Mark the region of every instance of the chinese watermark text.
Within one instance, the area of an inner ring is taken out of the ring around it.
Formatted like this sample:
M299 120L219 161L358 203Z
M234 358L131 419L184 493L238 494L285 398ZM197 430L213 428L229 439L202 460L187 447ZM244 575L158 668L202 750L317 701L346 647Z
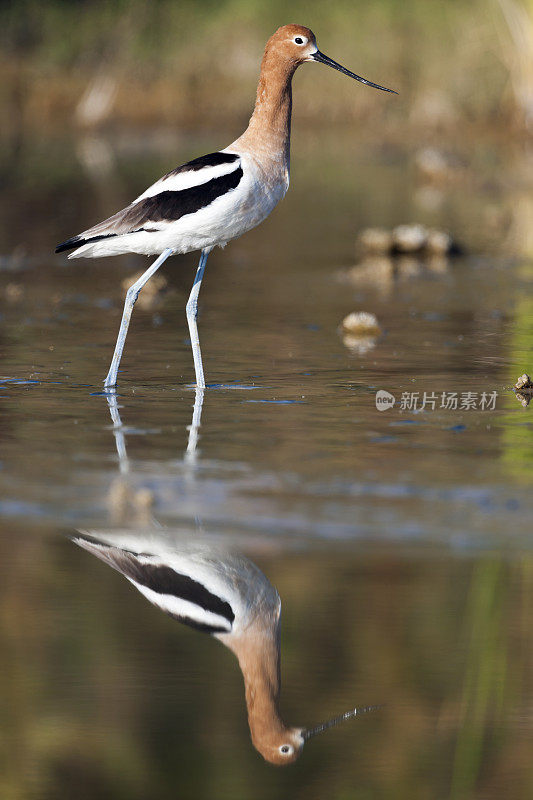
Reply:
M418 392L403 392L397 404L399 411L434 411L438 409L450 411L468 411L472 410L483 411L495 411L498 391L487 392L457 391L429 391ZM396 398L390 393L384 390L379 390L376 394L376 408L381 411L389 410L397 403Z

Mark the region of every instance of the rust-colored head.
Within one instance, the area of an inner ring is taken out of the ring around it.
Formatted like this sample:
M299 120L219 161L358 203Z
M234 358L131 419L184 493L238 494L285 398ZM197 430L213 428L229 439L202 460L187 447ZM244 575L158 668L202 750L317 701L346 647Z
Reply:
M265 57L270 56L274 56L277 60L290 63L294 69L300 64L311 59L312 54L317 51L316 39L312 31L307 27L295 24L289 24L281 27L271 36L267 42L265 50Z
M290 78L298 66L307 61L312 61L325 64L365 84L384 91L396 93L392 90L371 82L348 70L318 50L314 33L307 27L295 24L289 24L279 28L270 38L266 45L263 62L264 69L272 71L284 70Z
M252 739L254 746L266 761L277 766L283 766L294 762L298 758L302 751L304 743L304 739L301 728L287 728L279 720L279 724L272 726L269 730L255 731L251 728Z

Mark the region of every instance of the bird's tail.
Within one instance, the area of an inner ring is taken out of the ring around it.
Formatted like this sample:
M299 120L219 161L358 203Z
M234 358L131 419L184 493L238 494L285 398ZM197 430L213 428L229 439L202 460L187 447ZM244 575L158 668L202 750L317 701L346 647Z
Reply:
M82 256L86 256L92 254L92 245L104 239L116 237L116 234L105 234L86 238L82 235L78 235L73 237L58 245L55 250L55 253L58 253L75 249L75 252L69 255L69 258L76 258Z

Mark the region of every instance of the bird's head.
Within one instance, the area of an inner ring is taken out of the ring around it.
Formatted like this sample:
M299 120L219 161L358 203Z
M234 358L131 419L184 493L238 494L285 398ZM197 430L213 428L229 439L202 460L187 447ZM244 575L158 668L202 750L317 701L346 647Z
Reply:
M277 766L287 765L294 762L300 755L306 742L313 737L345 721L367 712L377 710L380 706L370 706L352 709L339 716L310 728L288 728L281 723L268 731L263 730L261 736L254 736L252 731L253 744L266 760Z
M271 731L271 735L258 738L252 736L254 745L265 760L277 766L283 766L294 762L299 756L303 748L305 741L302 734L302 729L298 728L290 728L280 725L279 729Z
M289 24L279 28L268 40L265 51L265 56L273 57L280 63L285 63L290 66L291 72L301 64L309 61L321 63L331 67L354 79L372 87L388 92L395 93L395 91L371 82L364 78L350 71L319 51L314 33L307 27L295 24Z

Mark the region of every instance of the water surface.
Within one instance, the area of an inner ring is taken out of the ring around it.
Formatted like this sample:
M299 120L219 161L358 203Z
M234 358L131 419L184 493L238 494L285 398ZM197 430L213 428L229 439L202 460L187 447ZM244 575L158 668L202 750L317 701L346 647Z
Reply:
M464 146L469 169L463 181L436 189L418 184L410 151L337 137L296 136L291 192L265 225L210 257L200 300L199 326L207 383L195 456L186 458L195 394L184 307L195 270L195 255L172 258L165 266L166 292L134 311L112 417L102 387L118 327L126 282L144 268L142 257L72 262L50 255L54 245L124 205L158 175L186 158L221 144L208 134L200 141L140 142L118 135L98 140L25 142L2 194L0 497L1 528L3 797L112 797L187 797L501 797L524 798L531 784L531 477L533 422L510 388L521 373L532 369L533 304L530 298L533 267L525 244L520 152ZM297 764L280 771L262 762L249 741L240 673L232 656L210 637L189 631L153 608L121 578L68 541L79 530L153 530L162 526L194 541L208 536L230 543L258 565L282 597L282 712L294 724L312 724L356 704L384 703L383 710L310 741ZM390 226L411 220L451 230L465 248L461 258L362 262L354 243L364 225ZM376 313L383 334L369 343L345 337L339 326L349 311ZM443 408L442 394L475 395L477 409ZM378 412L374 397L381 388L396 396L395 407ZM418 408L402 408L402 397L418 392ZM495 397L494 407L480 409L482 394ZM503 165L509 177L504 186L496 180Z

